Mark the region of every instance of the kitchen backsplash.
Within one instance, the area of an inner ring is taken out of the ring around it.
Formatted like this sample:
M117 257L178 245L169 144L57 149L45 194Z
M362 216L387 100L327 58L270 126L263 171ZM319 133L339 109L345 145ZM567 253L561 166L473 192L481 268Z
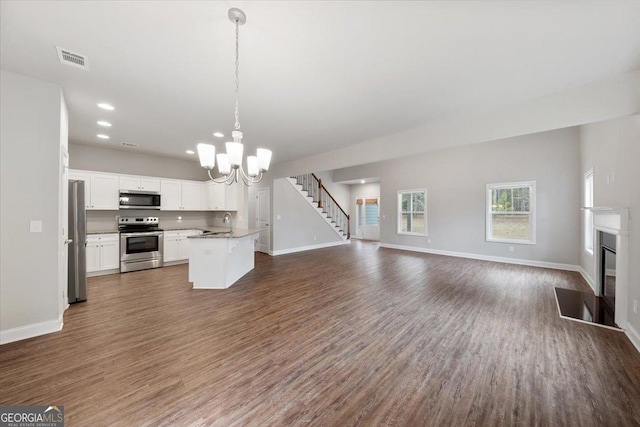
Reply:
M87 212L87 233L98 232L118 231L117 221L120 216L157 216L159 219L159 228L164 229L204 228L215 226L224 226L223 220L224 212L180 212L133 210L125 212L119 211L95 211L91 210ZM231 212L234 222L234 227L241 228L246 228L246 224L236 223L236 212Z

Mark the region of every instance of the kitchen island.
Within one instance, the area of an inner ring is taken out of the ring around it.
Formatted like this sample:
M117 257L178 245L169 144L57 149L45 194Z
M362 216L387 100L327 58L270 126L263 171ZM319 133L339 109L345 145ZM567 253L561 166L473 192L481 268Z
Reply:
M254 268L254 243L261 229L234 229L230 231L224 228L212 228L204 231L202 235L189 236L190 253L189 258L189 281L193 283L193 289L224 289L229 287Z

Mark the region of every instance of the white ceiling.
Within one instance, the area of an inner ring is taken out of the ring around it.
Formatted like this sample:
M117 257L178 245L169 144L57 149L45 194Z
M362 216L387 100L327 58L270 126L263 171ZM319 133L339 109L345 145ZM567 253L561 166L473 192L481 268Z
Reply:
M201 141L222 142L211 135L218 130L230 135L233 124L233 60L234 28L226 16L229 7L239 7L247 13L247 24L240 29L241 122L248 151L261 146L274 150L274 163L302 158L468 112L487 111L640 69L640 2L593 1L519 2L393 2L371 1L337 2L312 1L284 2L26 1L1 1L1 67L62 85L70 113L70 139L78 143L119 148L122 141L139 144L137 151L179 158L193 158L184 153ZM87 56L91 65L88 73L58 63L56 45ZM113 123L107 143L96 138L100 118ZM95 107L98 102L112 103L117 110L107 113Z

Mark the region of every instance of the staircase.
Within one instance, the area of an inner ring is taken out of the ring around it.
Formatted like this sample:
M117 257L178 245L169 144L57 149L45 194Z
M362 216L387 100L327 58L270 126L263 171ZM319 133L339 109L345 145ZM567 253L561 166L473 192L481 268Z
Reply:
M287 179L299 192L333 228L336 233L344 240L350 239L350 233L349 216L336 201L323 185L321 180L313 173L298 175Z

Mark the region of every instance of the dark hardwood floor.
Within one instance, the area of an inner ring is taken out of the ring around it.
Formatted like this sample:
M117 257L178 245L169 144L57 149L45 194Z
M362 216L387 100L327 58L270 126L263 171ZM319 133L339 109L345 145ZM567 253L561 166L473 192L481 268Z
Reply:
M589 289L577 273L383 249L372 243L354 241L352 245L276 257L256 254L256 268L228 290L192 290L187 278L187 265L89 279L89 301L72 306L65 315L64 331L0 347L0 403L8 404L64 405L67 426L148 425L286 426L293 425L339 426L362 425L432 426L491 425L640 426L640 355L623 333L561 319L556 308L553 286L582 290Z

